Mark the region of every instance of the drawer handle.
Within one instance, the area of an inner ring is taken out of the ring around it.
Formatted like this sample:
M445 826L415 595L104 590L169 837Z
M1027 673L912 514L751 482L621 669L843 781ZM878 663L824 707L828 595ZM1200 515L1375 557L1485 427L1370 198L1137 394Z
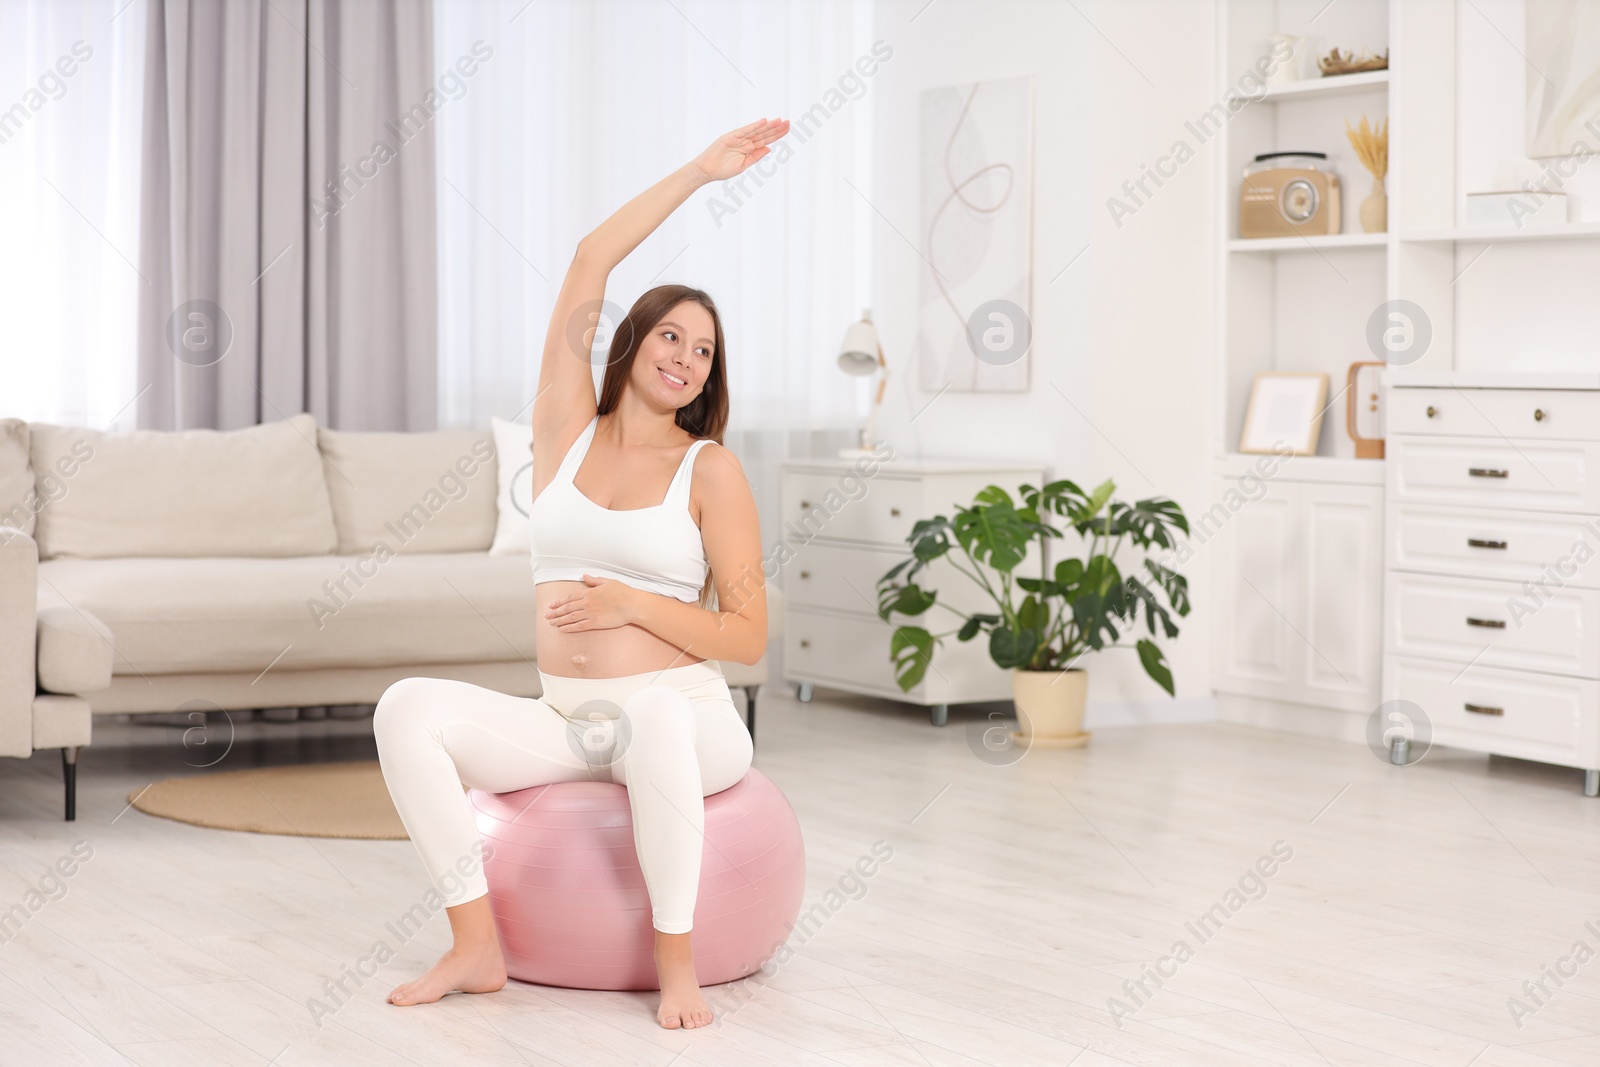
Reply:
M1500 478L1507 478L1509 474L1509 470L1503 469L1479 468L1469 468L1469 475L1475 477Z
M810 574L808 570L801 570L799 573L799 578L806 579L810 577ZM1503 545L1500 547L1504 547Z
M896 507L891 507L890 511L891 517L898 517L900 514L900 509Z
M1472 547L1503 550L1507 548L1507 542L1502 540L1491 540L1468 537L1467 544Z
M799 642L799 647L804 648L808 648L810 644L809 640L802 638Z
M1502 707L1494 707L1469 703L1464 703L1465 710L1471 713L1496 716L1503 716L1504 710Z
M1472 617L1467 617L1466 621L1469 626L1497 629L1503 629L1507 626L1505 620L1493 619L1487 619Z
M1547 413L1542 409L1535 409L1533 415L1535 421L1542 421L1547 417Z
M1428 418L1433 418L1437 417L1438 413L1437 409L1431 405L1426 408L1426 414Z

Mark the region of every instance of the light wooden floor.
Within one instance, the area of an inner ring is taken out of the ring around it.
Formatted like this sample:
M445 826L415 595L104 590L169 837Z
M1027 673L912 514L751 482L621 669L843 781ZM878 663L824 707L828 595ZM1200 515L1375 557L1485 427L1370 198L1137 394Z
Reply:
M0 909L11 907L80 838L94 855L0 952L0 1061L9 1064L537 1064L687 1067L694 1064L909 1065L1444 1065L1486 1067L1600 1063L1600 959L1586 959L1559 989L1545 974L1580 941L1600 953L1600 801L1581 795L1581 772L1437 749L1413 768L1388 768L1365 748L1218 725L1101 729L1084 751L1031 752L1009 767L982 762L968 743L986 708L957 707L942 730L915 709L823 691L803 706L786 687L769 687L761 709L757 763L789 796L806 830L809 908L880 838L895 854L768 980L712 988L719 1026L669 1033L654 1024L655 994L598 993L509 984L502 992L401 1009L384 1003L386 990L429 965L449 943L442 913L319 1028L306 1005L325 981L357 963L426 886L411 843L303 839L205 830L126 810L126 794L199 761L181 742L182 728L102 721L82 758L78 822L61 821L57 755L0 762ZM372 757L370 720L250 725L220 767ZM1204 941L1190 930L1278 840L1294 853ZM1136 1003L1123 989L1182 940L1193 952ZM1550 994L1540 1008L1523 987L1543 977ZM1536 1011L1517 1026L1507 1005L1514 996ZM1118 1025L1107 1006L1113 997L1132 1010Z

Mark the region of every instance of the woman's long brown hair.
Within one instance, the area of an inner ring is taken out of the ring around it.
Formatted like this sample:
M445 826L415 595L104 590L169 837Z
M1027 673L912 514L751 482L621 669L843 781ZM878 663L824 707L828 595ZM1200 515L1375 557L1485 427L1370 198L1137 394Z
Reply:
M711 368L700 395L676 411L675 424L697 438L708 438L721 445L728 418L728 397L724 335L719 313L710 296L702 290L677 284L654 287L640 296L613 333L597 407L597 415L608 414L617 407L642 342L672 308L687 300L698 303L709 312L714 324L714 346ZM713 577L709 572L699 598L700 607L710 607L713 590Z

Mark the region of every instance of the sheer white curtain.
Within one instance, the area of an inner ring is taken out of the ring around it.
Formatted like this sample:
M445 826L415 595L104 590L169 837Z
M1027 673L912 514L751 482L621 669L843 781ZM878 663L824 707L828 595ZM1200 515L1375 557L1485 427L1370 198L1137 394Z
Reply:
M779 166L777 151L747 174L742 190L713 185L698 192L612 273L606 298L626 309L643 290L668 281L700 286L717 301L725 329L731 399L727 445L739 454L756 488L767 543L776 542L778 461L847 445L865 418L869 387L840 373L834 362L844 330L870 302L872 210L872 80L855 69L872 48L872 10L867 0L548 0L435 3L435 53L439 71L458 70L463 88L437 111L440 426L484 426L491 414L527 421L550 309L577 241L617 208L728 130L765 116L791 118L790 156Z
M144 19L120 11L128 0L3 0L0 4L0 240L0 321L7 325L0 352L0 416L109 429L133 428L136 395L135 330L140 277L138 244Z

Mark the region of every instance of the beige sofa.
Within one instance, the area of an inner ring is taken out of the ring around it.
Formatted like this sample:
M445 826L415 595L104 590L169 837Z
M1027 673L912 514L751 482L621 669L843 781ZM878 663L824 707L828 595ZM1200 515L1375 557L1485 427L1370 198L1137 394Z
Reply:
M372 433L329 431L305 414L243 430L114 433L0 419L0 756L26 757L38 749L62 749L68 819L74 819L76 751L90 742L93 714L373 704L391 682L414 674L461 679L513 694L536 697L535 598L527 548L503 548L505 490L490 432ZM722 663L730 687L744 689L752 734L757 689L768 677L766 657L756 664ZM769 584L770 639L778 639L779 592Z

